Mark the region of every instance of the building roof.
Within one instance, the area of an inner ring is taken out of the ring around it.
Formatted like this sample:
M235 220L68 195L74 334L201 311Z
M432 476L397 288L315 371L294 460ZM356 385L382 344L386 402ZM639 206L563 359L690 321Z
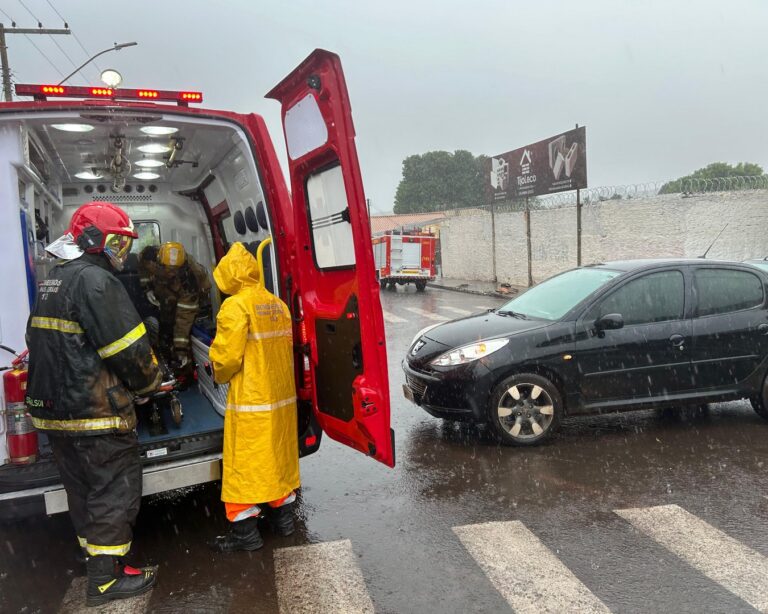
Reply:
M385 232L402 228L408 229L417 228L441 221L447 216L444 212L429 212L421 213L394 215L371 216L371 229L374 236Z

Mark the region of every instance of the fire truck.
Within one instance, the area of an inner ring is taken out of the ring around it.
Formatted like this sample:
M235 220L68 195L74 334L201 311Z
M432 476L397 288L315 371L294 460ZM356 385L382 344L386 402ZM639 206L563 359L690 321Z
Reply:
M0 278L4 281L0 309L0 367L5 367L0 399L0 513L65 512L67 500L45 435L32 430L24 402L26 382L25 329L39 283L56 263L44 247L63 234L75 209L88 201L112 201L130 214L139 236L123 271L116 274L135 303L139 296L138 252L145 246L176 240L210 273L233 242L271 241L263 256L264 284L288 305L293 315L299 447L302 456L317 451L323 434L389 466L394 466L394 434L390 427L390 406L384 326L348 94L339 57L317 49L266 95L280 102L290 184L286 184L274 145L262 116L199 108L202 92L17 83L16 94L29 99L0 104ZM148 424L141 405L136 407L146 495L220 479L226 389L213 383L207 351L215 332L215 320L222 298L213 287L209 313L196 321L191 340L197 365L197 384L178 394L185 413L180 424L163 415L160 424Z
M434 281L436 274L436 267L435 258L438 239L433 233L419 232L408 234L399 234L391 232L372 238L376 276L382 289L388 288L395 289L397 285L415 284L417 291L424 291L428 281Z

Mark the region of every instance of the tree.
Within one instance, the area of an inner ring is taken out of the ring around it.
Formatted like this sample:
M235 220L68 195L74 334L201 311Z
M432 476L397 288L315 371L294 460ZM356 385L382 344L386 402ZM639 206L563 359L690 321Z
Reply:
M664 194L682 192L690 189L690 185L698 180L717 179L732 177L763 176L764 172L760 165L753 163L740 163L733 165L722 162L716 162L695 171L689 175L666 183L662 187L659 193Z
M476 206L483 203L485 184L483 180L487 158L483 156L474 156L471 152L464 150L457 150L453 153L445 151L433 151L418 155L412 155L403 160L403 175L396 192L394 210L397 214L435 211L444 209Z

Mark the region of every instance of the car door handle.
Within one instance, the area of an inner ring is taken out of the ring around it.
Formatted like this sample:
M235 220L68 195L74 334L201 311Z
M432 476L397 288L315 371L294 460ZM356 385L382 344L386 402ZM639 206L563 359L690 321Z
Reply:
M669 341L672 346L682 350L684 349L685 337L679 334L673 334L669 339Z
M768 324L763 323L765 324L760 324L757 328L758 332L763 335L768 335Z

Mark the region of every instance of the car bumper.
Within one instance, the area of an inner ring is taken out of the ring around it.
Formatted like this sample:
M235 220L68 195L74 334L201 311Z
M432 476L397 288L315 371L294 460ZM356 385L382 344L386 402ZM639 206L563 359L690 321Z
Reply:
M481 362L475 362L445 371L428 373L415 369L408 364L407 360L403 360L402 367L405 373L404 396L430 414L436 417L456 420L485 421L486 410L492 384L492 374Z

